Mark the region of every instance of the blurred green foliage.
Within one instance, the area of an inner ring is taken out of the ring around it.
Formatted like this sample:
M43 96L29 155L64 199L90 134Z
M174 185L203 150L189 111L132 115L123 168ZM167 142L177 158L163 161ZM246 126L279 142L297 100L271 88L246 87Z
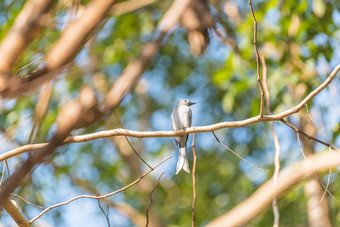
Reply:
M116 111L124 127L135 130L171 130L170 115L176 99L187 97L198 103L193 109L193 125L206 125L223 121L239 120L255 116L259 113L260 95L256 79L256 63L253 46L253 21L246 1L212 1L210 6L215 16L218 28L235 41L237 48L221 42L211 33L211 42L205 55L192 57L184 28L179 27L170 35L134 90L126 96ZM327 0L291 0L279 1L253 1L254 10L258 23L258 39L259 53L265 57L268 74L267 82L271 95L271 109L274 114L292 107L323 81L340 59L340 15L338 2ZM48 111L42 122L35 142L47 142L55 130L55 122L62 105L75 98L83 85L88 85L95 89L97 97L100 102L122 71L140 52L144 44L149 41L161 17L172 1L157 1L152 4L130 13L108 18L95 37L86 44L75 60L75 65L66 73L53 80L54 88ZM216 132L220 140L257 166L271 170L268 175L251 168L217 143L211 133L197 134L196 145L198 156L197 170L197 201L196 206L198 226L203 226L249 197L273 172L274 148L269 123L261 123L240 129L227 129ZM89 193L91 187L101 194L122 188L148 169L132 154L127 158L134 161L137 168L123 160L123 152L131 149L126 145L119 147L116 142L107 138L85 143L67 145L60 148L48 164L39 167L15 192L30 201L45 206L66 200L76 195ZM149 163L154 165L170 154L175 157L158 168L167 170L154 194L151 209L154 220L165 226L189 226L191 222L192 179L190 174L181 173L174 176L177 151L172 138L154 138L150 139L131 139L133 145ZM40 89L17 99L3 101L0 118L2 136L6 142L3 152L27 141L33 122L34 109L39 96ZM18 69L40 56L44 56L58 38L70 17L70 8L60 0L52 13L55 19L29 47L17 64ZM319 132L318 137L339 146L339 94L334 95L328 87L321 97L309 102L309 107L323 125L326 135ZM83 223L105 223L104 217L97 205L97 200L78 209L58 208L47 213L40 219L56 225L61 223L77 227ZM279 199L281 226L308 226L306 202L302 183ZM149 200L148 196L160 172L148 176L137 185L109 199L115 203L127 203L143 216ZM278 124L277 131L282 147L282 168L302 158L293 131ZM0 2L1 39L5 36L22 7L25 0ZM89 128L75 130L72 134L83 134L120 127L113 114L104 122L100 122ZM271 226L273 221L273 211L269 208L248 226ZM132 222L111 207L110 220L117 226L134 226ZM332 223L340 223L340 205L329 197ZM19 200L18 204L28 217L32 218L40 211ZM338 199L338 172L332 175L330 190ZM14 170L27 154L9 160L10 170ZM18 76L23 76L36 68L37 63L20 72ZM94 214L78 219L79 215L70 216L80 212ZM299 125L299 117L292 117L293 123ZM86 181L88 186L82 186L76 179ZM339 87L339 80L335 80L331 86ZM6 224L11 219L2 214ZM83 1L79 7L84 7L88 1ZM317 151L324 151L324 147L319 146ZM233 6L233 13L227 10Z

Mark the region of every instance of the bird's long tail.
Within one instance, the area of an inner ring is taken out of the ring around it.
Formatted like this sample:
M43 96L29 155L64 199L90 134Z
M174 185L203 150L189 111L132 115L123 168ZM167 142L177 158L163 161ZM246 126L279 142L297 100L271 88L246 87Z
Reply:
M177 161L176 176L182 168L187 172L190 173L190 171L188 163L187 151L185 145L184 147L180 147L179 149L178 162Z

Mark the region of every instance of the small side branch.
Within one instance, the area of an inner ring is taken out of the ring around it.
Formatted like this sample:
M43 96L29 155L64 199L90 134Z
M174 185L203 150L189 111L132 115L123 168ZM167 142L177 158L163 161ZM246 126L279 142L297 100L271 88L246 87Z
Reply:
M69 204L70 203L74 201L82 198L99 199L103 199L114 195L120 192L124 191L138 183L141 180L147 175L162 164L171 158L173 157L171 156L169 156L169 157L162 161L154 167L145 173L140 177L136 180L128 185L120 189L102 196L86 195L81 195L73 198L65 202L64 202L50 206L43 211L34 218L29 221L30 225L48 211L57 207L58 207Z
M141 156L134 148L130 142L127 136L124 136L129 145L133 151L144 164L147 165L152 171L152 168ZM121 123L117 115L115 110L113 110L115 117L118 123L121 128L124 128Z
M219 143L235 155L242 160L251 166L261 171L267 172L270 170L263 169L256 166L252 164L246 160L234 151L221 142L218 138L214 132L211 133L214 135L214 136L217 142Z
M276 135L274 122L272 122L272 132L274 143L275 149L274 164L275 168L273 176L273 178L274 186L277 182L278 176L279 176L280 166L280 146L278 136ZM268 114L273 114L271 113L270 104L270 95L267 83L267 69L264 56L262 54L261 56L261 60L263 71L263 81L262 79L266 102L266 107ZM278 205L277 198L274 198L272 202L273 213L274 215L274 220L273 227L278 227L279 225L279 219L280 217Z
M196 212L195 208L197 192L196 191L196 169L197 157L195 147L195 142L196 134L194 134L193 139L192 147L193 153L193 167L192 171L193 185L193 194L192 211L192 227L195 227L196 223Z
M12 193L10 193L10 195L16 197L20 199L29 205L36 207L40 209L43 209L43 207L32 203L28 201L22 197L16 194Z
M107 221L108 225L108 227L112 226L110 224L109 215L108 217L109 213L109 206L107 206L107 212L105 212L101 205L100 200L99 198L98 201L98 205L100 209L104 215Z
M20 68L14 73L12 77L14 77L21 71L33 64L41 60L42 58L43 57L39 57L39 58L35 60Z
M159 184L161 178L165 171L163 171L160 175L154 187L150 193L149 196L150 199L148 205L146 209L146 225L144 226L148 227L149 223L149 210L153 201L152 196L152 194L155 190Z
M308 138L309 140L313 140L319 143L331 148L332 150L336 150L336 148L330 144L320 140L314 137L309 135L303 131L299 129L293 125L282 119L280 121L286 125L291 128L297 133L301 134Z
M257 45L257 23L253 9L251 0L248 1L250 2L248 2L252 16L254 24L254 29L253 42L256 59L257 71L257 82L260 89L261 96L260 105L260 109L259 118L262 118L263 116L264 104L264 92L262 83L261 79L260 70L260 60Z

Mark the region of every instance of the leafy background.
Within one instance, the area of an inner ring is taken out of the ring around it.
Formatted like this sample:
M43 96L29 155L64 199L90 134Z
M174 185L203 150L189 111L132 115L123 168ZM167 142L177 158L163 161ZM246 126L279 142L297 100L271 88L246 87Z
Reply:
M210 6L217 22L217 27L237 44L233 47L210 33L211 42L203 56L192 56L184 28L178 27L168 38L161 50L130 94L126 96L116 111L123 127L135 130L171 130L170 114L177 99L186 97L199 104L193 106L193 126L206 125L224 121L240 120L258 115L260 98L256 78L256 64L252 42L253 36L253 22L247 1L227 1L211 0ZM340 59L340 9L337 1L321 0L294 0L278 1L253 1L255 13L258 23L258 37L259 53L265 56L268 72L268 84L271 95L272 112L278 113L295 105L324 80ZM221 141L258 167L270 169L269 173L260 172L242 161L218 144L211 133L199 133L196 138L196 147L198 154L197 173L197 219L199 226L203 226L247 198L273 174L274 148L270 123L259 123L248 127L222 130L215 132ZM133 12L108 18L94 38L87 43L76 58L76 64L65 74L58 76L53 82L54 87L48 112L43 120L35 142L46 142L56 129L55 123L61 105L76 97L80 88L86 84L95 89L97 97L100 101L123 70L138 54L143 46L151 37L161 17L170 5L172 1L157 1ZM27 200L46 207L81 194L97 193L102 194L116 190L130 183L148 169L132 152L124 138L111 138L60 147L50 162L39 167L33 173L16 192ZM169 155L174 155L171 159L137 185L108 199L111 203L109 217L114 226L134 226L133 222L118 211L117 206L127 204L142 216L149 201L148 195L162 170L166 171L153 195L151 222L156 225L171 226L189 226L191 222L192 182L191 175L183 172L174 176L177 158L176 148L172 138L131 139L134 147L149 164L156 164ZM2 101L0 118L2 153L27 142L33 123L34 110L40 89L23 97ZM340 109L339 80L337 79L308 105L310 113L316 121L317 137L336 146L340 146L339 128ZM50 211L36 222L68 226L106 226L106 220L99 208L96 200L83 199ZM19 68L44 55L58 38L67 21L71 19L70 8L64 1L58 1L53 11L55 19L29 48L17 64ZM279 199L280 226L308 226L308 217L303 183L298 185ZM283 124L275 123L281 146L281 162L282 168L302 159L295 133ZM4 37L22 8L25 1L13 1L8 0L0 2L0 38ZM109 118L88 128L73 130L75 135L120 127L113 113ZM270 226L273 221L273 210L269 209L251 222L249 226ZM328 197L331 210L331 219L334 225L340 222L340 203ZM331 177L330 190L336 198L340 198L338 172L334 172ZM39 209L16 200L26 216L31 218L39 213ZM302 118L308 118L305 109L288 119L298 127ZM14 170L28 155L25 154L9 160L10 171ZM1 212L1 222L9 226L12 221L8 214ZM17 76L21 77L37 68L37 63L21 71ZM316 152L327 151L326 147L316 144ZM85 6L89 1L80 1L81 6ZM192 167L191 146L190 148L190 162Z

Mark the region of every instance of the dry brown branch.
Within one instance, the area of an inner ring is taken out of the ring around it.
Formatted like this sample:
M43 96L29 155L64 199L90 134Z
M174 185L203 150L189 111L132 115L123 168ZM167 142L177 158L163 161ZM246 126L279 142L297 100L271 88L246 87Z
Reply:
M331 175L332 171L331 173L331 167L329 170L327 182L326 186L325 186L326 188L323 193L319 201L313 206L309 209L308 208L308 212L312 211L312 210L320 205L323 201L323 199L324 199L328 189L330 181Z
M147 175L162 164L171 158L173 156L169 156L169 157L159 163L153 167L153 168L146 172L140 177L139 178L128 185L120 189L115 191L101 196L87 195L81 195L73 198L65 202L64 202L50 206L47 208L34 218L29 221L29 223L33 223L35 221L48 211L57 207L58 207L69 204L70 203L78 199L84 198L97 199L103 199L114 195L118 193L126 190L136 184L141 180Z
M110 225L110 221L108 216L109 212L109 208L107 206L107 212L105 212L100 203L100 199L98 199L98 205L100 209L104 215L107 221L108 225L108 227L112 226Z
M33 64L41 60L42 58L43 57L39 57L39 58L22 67L17 70L12 76L13 77L15 77L19 72Z
M279 140L276 134L274 122L272 122L272 132L274 143L275 149L274 164L275 168L273 176L273 180L274 184L276 184L280 169L280 147ZM261 56L261 60L263 72L263 80L262 78L263 87L265 95L266 103L266 107L268 114L272 114L271 110L270 109L270 95L269 90L267 84L267 69L264 56L262 54ZM272 202L272 205L274 217L274 222L273 227L278 227L279 225L279 218L280 218L278 205L277 200L275 197Z
M48 144L36 152L31 154L27 160L6 180L0 192L0 204L2 205L11 192L13 192L20 184L26 175L30 174L32 169L39 164L44 161L44 158L53 152L57 147L61 145L63 140L68 136L71 131L75 126L81 117L83 112L87 110L88 106L86 106L86 103L82 103L82 96L85 94L81 90L79 100L75 100L71 102L66 104L62 109L59 115L57 122L57 131Z
M128 13L146 6L156 2L156 0L129 0L129 1L118 3L113 6L110 11L110 13L114 16L122 15L123 14Z
M152 197L152 193L153 193L159 184L159 182L161 178L165 171L163 171L160 175L155 185L152 190L149 194L149 197L150 199L146 209L146 224L145 226L147 227L149 224L149 210L153 201Z
M330 144L329 144L318 139L314 137L309 135L303 131L294 126L286 121L282 119L280 121L294 130L297 134L301 134L308 138L309 140L313 140L326 146L331 148L331 149L335 150L336 148Z
M317 227L319 226L328 227L332 226L331 221L329 217L329 206L327 200L323 200L327 192L328 192L330 196L335 197L329 192L328 188L331 174L331 167L329 170L328 180L326 186L323 183L318 174L314 173L314 176L309 177L304 187L306 197L308 198L307 203L307 208L309 224L310 227ZM297 138L299 147L306 162L309 162L307 158L311 154L315 153L315 140L308 141L310 140L306 137L302 137L301 142L298 133L296 133ZM300 117L300 126L304 131L308 131L309 135L314 136L318 133L314 125L306 115L306 113L302 113L299 117ZM329 147L330 152L333 150ZM324 187L324 190L321 188Z
M95 0L88 4L83 14L77 19L68 25L46 56L45 67L26 78L15 81L15 86L6 86L7 90L1 89L3 97L9 97L21 94L35 88L41 84L57 75L58 72L71 62L89 38L94 34L96 30L105 18L116 0Z
M22 200L29 205L36 207L40 209L43 209L43 207L32 203L28 201L22 197L16 194L12 193L10 193L10 195L18 198Z
M197 157L195 147L196 132L193 136L192 148L193 152L193 167L192 171L193 185L193 194L192 211L192 227L195 227L196 223L196 212L195 208L196 202L196 198L197 194L196 189L196 169Z
M10 216L11 216L18 226L23 227L27 227L31 226L29 223L23 216L16 205L9 198L5 198L2 202L1 206L7 211Z
M53 1L51 0L30 0L25 3L24 7L16 18L14 24L6 35L1 42L0 47L0 72L4 75L4 74L9 76L12 69L18 59L32 41L38 36L43 25L43 18L49 10L52 5ZM6 90L6 84L0 84L0 91Z
M214 130L212 133L214 136L217 142L219 143L231 152L236 156L241 159L241 160L245 162L251 166L261 171L267 172L270 170L263 169L256 166L252 164L246 160L234 151L227 146L221 142L214 132Z
M264 94L263 87L260 74L260 60L257 45L257 23L253 9L251 0L248 1L248 2L253 20L254 24L254 31L253 40L254 50L256 58L257 74L257 82L260 89L261 98L260 101L260 111L259 116L261 119L263 115L264 105Z
M108 205L108 206L113 207L119 212L127 217L131 220L134 225L140 227L145 226L146 219L144 214L139 213L135 208L126 203L115 203L111 200L108 198L104 198L106 199L100 200L102 201ZM92 194L98 194L96 189L90 186L87 180L80 179L75 177L71 175L71 180L78 186Z
M299 147L300 150L304 160L305 160L306 163L310 164L309 161L306 156L304 151L303 150L302 145L300 139L300 137L298 133L296 133L298 143ZM332 198L336 200L336 199L328 189L328 185L327 188L323 183L323 182L319 180L320 184L322 185L325 190L326 191L327 191ZM317 179L319 179L318 175L315 173L314 172L314 177ZM329 149L333 149L330 147L329 145Z
M219 226L224 226L226 222L230 226L238 226L246 223L253 219L269 206L273 199L278 197L288 190L290 188L307 177L312 176L316 172L321 171L328 168L332 168L340 165L340 149L335 152L329 152L321 154L316 154L309 156L309 163L303 160L284 169L280 173L276 185L273 185L273 177L265 183L254 193L246 200L241 203L227 213L217 218L207 225L208 227Z
M33 125L28 139L28 143L33 143L37 134L38 134L40 129L40 125L46 114L48 109L53 89L52 83L50 82L51 83L47 83L45 87L43 87L36 105L35 111L33 119Z
M138 80L146 68L153 57L158 51L160 47L160 45L164 38L166 34L162 33L155 41L147 43L143 48L141 54L139 58L130 63L124 70L119 78L118 78L109 92L106 99L107 108L104 110L105 112L117 106L125 95Z
M309 111L307 103L305 105L307 113L312 122L317 125L319 125L321 124L317 122L311 115Z
M64 65L70 61L79 51L83 46L87 40L91 37L100 24L105 18L110 9L117 0L95 0L90 3L86 8L83 14L76 20L69 24L63 32L61 36L48 53L46 57L46 68L48 71L56 69Z
M6 165L5 161L6 163L6 159L3 164L3 169L1 178L0 183L0 189L2 184L5 174L6 169Z
M134 148L130 142L127 136L124 136L129 145L133 151L138 157L141 161L151 169L153 168L141 157L141 156ZM123 128L123 127L117 115L115 110L113 111L116 119L120 127Z

